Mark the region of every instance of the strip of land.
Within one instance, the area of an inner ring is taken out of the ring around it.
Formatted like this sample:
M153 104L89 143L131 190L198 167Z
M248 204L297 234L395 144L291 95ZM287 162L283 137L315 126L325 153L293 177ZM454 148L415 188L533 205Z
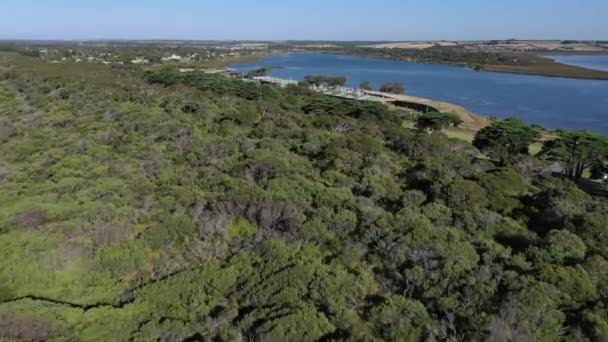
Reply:
M564 64L554 61L546 59L547 62L527 65L485 65L481 67L482 71L535 75L550 77L557 77L572 78L589 79L608 80L608 72L606 71L596 70Z
M458 116L462 121L460 128L466 130L476 132L491 124L491 120L471 112L462 106L451 103L415 96L357 89L345 87L335 87L313 86L311 89L325 94L330 96L367 101L379 101L392 106L412 109L421 112L441 112L452 113ZM292 85L296 81L272 77L256 77L257 80L263 83L269 83L284 86Z
M551 41L521 41L507 40L505 41L447 42L446 41L414 42L394 42L358 45L342 45L319 47L311 45L305 48L299 45L298 50L331 53L348 54L366 57L383 58L414 62L460 65L481 71L537 75L555 77L608 80L608 72L563 64L543 56L549 54L608 54L608 46L605 42Z
M392 94L373 91L364 91L366 94L383 98L389 103L397 105L407 106L409 104L427 106L432 110L433 109L440 112L446 112L455 114L463 121L461 128L474 131L477 131L491 124L491 120L468 111L465 107L451 103L413 96L400 94Z

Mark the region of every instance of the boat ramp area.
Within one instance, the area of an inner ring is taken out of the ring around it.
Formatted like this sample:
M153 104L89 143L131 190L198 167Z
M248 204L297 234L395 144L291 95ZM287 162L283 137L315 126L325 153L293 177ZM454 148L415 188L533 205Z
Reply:
M297 85L299 82L295 80L278 78L266 76L261 76L259 77L254 77L252 78L259 81L262 83L266 83L280 85L278 86L285 87L291 85Z
M323 85L313 85L309 88L314 91L322 93L326 95L337 97L360 100L371 100L382 101L382 99L372 95L366 94L363 90L359 89L338 86L334 87L331 87ZM260 77L255 77L253 78L263 83L276 84L283 87L290 85L297 85L300 81L264 76Z
M393 94L346 87L331 87L323 85L312 85L310 89L330 96L365 101L377 101L398 107L411 109L422 113L439 112L448 112L453 113L459 116L463 122L463 128L476 131L491 124L490 119L471 113L465 108L455 104L413 96L400 94ZM298 81L273 77L264 76L253 78L263 83L276 84L284 87L290 85L298 85Z
M485 117L472 113L465 108L456 104L408 95L387 93L340 86L333 87L322 85L312 85L310 89L324 94L329 96L364 101L376 101L385 103L392 106L411 109L422 113L441 112L447 112L455 114L463 121L461 127L470 130L477 131L491 124L491 120ZM260 76L251 78L243 78L245 80L277 85L283 87L300 84L298 80L280 78L267 76ZM227 69L219 69L205 70L204 72L209 74L226 73L234 77L243 77L241 72L233 69L225 68Z

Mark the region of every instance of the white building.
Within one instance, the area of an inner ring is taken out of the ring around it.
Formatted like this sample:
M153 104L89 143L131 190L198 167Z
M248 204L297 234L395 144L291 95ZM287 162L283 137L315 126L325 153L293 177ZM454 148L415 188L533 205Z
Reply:
M130 62L133 64L146 64L150 61L142 57L138 57Z
M178 61L182 61L182 57L178 55L174 54L168 57L164 57L160 60L164 62Z

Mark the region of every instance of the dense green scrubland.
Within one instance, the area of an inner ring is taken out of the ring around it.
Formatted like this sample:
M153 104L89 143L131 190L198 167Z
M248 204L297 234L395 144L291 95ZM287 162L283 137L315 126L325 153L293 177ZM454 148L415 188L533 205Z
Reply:
M506 164L478 159L480 152L467 142L403 128L404 114L379 104L341 100L316 94L303 87L282 88L218 76L162 70L145 74L137 68L114 68L90 64L48 64L5 53L0 62L0 339L28 341L197 341L327 341L336 340L453 341L476 340L508 341L607 340L608 332L608 200L586 194L573 182L548 175L545 162L524 154Z

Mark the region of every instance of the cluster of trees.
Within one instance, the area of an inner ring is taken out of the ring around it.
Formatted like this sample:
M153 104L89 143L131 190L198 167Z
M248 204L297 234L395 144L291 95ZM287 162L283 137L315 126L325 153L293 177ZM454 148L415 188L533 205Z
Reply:
M550 160L559 162L562 169L562 173L572 180L580 180L587 171L594 170L596 177L603 176L603 171L608 160L608 138L603 135L587 131L575 131L557 130L557 136L546 140L540 153L540 157ZM521 157L529 154L530 145L539 141L541 134L539 127L532 127L515 118L499 121L477 133L473 145L491 157L496 159L501 165L508 165L513 163Z
M405 88L402 83L398 82L393 82L395 83L387 83L382 85L379 89L380 92L382 92L394 94L402 94L405 90Z
M9 69L8 78L0 81L0 116L3 135L0 148L0 339L41 341L52 340L246 340L309 341L326 340L453 341L476 340L608 340L608 199L587 194L571 181L543 172L544 160L524 155L524 148L509 135L530 139L537 137L513 121L498 123L479 134L478 145L491 159L481 159L479 149L464 141L448 139L438 128L459 123L452 115L433 113L418 122L418 129L404 129L405 113L374 102L361 102L324 96L299 85L282 88L215 75L166 69L143 73L137 70L108 68L91 64L58 65L8 56L0 65ZM559 140L545 145L547 158L565 158L573 133L562 132ZM541 171L533 172L505 154L531 158ZM575 147L588 146L595 134L576 139ZM576 152L575 157L597 154Z
M446 128L451 127L457 127L463 123L463 122L456 114L450 113L431 112L431 113L424 114L419 116L416 121L415 127L423 131L439 132Z
M528 65L538 63L544 63L547 61L532 54L528 54L505 52L495 52L467 49L461 47L441 46L436 45L432 47L424 49L403 49L381 48L374 48L358 46L348 46L344 45L339 48L307 48L311 50L345 53L349 53L357 55L388 58L395 59L413 61L435 63L460 64L473 66L478 65L504 65L515 66Z
M347 82L347 78L343 76L332 77L320 75L306 75L304 78L303 84L308 85L320 86L337 87L339 86L342 87L346 86Z
M249 71L246 76L248 78L261 77L269 75L267 74L273 69L270 67L265 67L267 66Z
M367 90L370 91L374 89L369 81L363 81L359 86L359 88L363 90Z
M561 161L564 165L564 173L572 179L576 180L581 178L586 171L592 168L596 171L596 176L601 170L605 170L605 166L608 159L608 140L605 136L591 132L585 131L564 131L558 131L558 138L545 143L541 153L549 159Z

